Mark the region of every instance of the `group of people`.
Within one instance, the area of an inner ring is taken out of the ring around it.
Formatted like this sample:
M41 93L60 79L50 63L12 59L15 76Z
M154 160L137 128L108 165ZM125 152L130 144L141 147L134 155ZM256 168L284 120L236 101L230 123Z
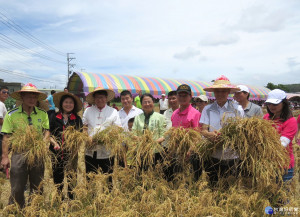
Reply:
M68 153L64 151L64 131L69 126L74 126L78 130L86 130L89 136L86 141L93 144L92 148L85 151L86 172L98 172L100 168L103 173L112 173L115 159L110 150L103 144L96 144L92 139L93 135L113 125L121 127L126 131L131 131L138 136L149 130L153 133L153 139L162 146L169 141L164 137L166 131L172 127L178 127L198 130L203 136L212 141L218 140L219 131L225 123L226 119L238 117L245 118L255 116L274 121L274 126L279 131L281 144L289 150L290 164L284 179L289 180L293 177L294 159L292 145L292 141L297 132L297 123L289 108L285 92L277 89L270 92L266 101L268 113L263 117L262 108L249 101L250 91L245 85L234 86L224 75L215 80L213 85L203 89L208 92L213 92L216 100L212 104L208 104L208 98L203 95L196 97L196 109L191 105L192 95L191 86L182 83L176 90L168 92L168 99L163 95L160 104L160 112L154 112L154 97L148 93L141 94L134 99L130 91L125 90L120 93L122 108L118 111L106 104L115 97L114 91L109 89L97 88L86 96L86 100L91 106L84 111L82 118L77 114L83 107L81 100L74 94L67 92L53 93L53 103L60 111L48 114L36 106L38 101L45 100L46 95L38 91L34 85L28 83L19 91L12 93L11 97L23 101L20 106L8 112L5 117L0 115L0 125L3 121L2 131L3 136L2 145L2 159L1 164L4 169L10 168L11 196L9 200L10 204L16 202L23 208L25 204L24 192L28 177L30 184L30 190L35 192L43 178L44 170L44 164L27 167L25 157L20 153L13 153L10 162L8 157L9 149L9 137L18 127L24 127L24 123L35 126L44 136L45 144L50 144L50 149L57 158L52 164L54 183L58 185L58 190L62 190L65 168L68 157ZM201 167L199 157L191 154L190 161L197 181L203 169L207 172L211 183L216 183L220 175L235 174L240 155L233 150L219 147L212 153L210 161L205 164L205 168ZM235 102L228 99L230 93L234 94ZM72 189L69 188L68 197L73 199ZM171 177L176 171L176 166L171 167ZM0 89L0 100L3 100ZM23 120L23 124L20 124L19 120Z

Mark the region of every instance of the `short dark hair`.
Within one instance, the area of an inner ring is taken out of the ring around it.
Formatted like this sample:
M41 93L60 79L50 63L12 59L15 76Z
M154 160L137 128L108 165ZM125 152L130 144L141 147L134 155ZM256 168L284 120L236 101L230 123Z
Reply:
M248 94L247 99L248 100L249 100L250 94L249 92L243 91L241 91L245 94Z
M131 98L133 98L131 92L127 90L123 90L120 94L120 97L128 95L130 95Z
M171 91L168 93L168 97L175 95L176 96L177 95L177 91Z
M1 86L0 88L0 92L1 91L5 89L9 90L7 86Z
M280 116L280 119L283 121L285 121L292 117L293 117L292 111L291 111L289 107L289 103L287 99L286 98L282 100L283 106ZM271 120L274 116L274 115L269 109L267 105L267 111L270 117Z
M70 112L76 114L76 110L77 106L76 100L71 96L69 95L65 95L61 97L59 104L59 111L62 112L63 112L63 110L62 105L64 100L68 98L71 98L72 99L74 103L74 107L72 111Z
M95 97L96 94L103 95L107 97L108 95L107 91L103 90L98 90L100 91L97 91L93 93L93 97Z
M135 119L135 117L133 117L129 119L128 122L129 123L133 123Z
M67 86L66 88L65 86L64 90L67 89L68 90Z
M51 95L52 95L57 92L55 90L51 90Z
M140 99L141 102L141 104L145 96L146 97L150 97L154 103L155 99L154 98L150 93L146 93L142 95Z

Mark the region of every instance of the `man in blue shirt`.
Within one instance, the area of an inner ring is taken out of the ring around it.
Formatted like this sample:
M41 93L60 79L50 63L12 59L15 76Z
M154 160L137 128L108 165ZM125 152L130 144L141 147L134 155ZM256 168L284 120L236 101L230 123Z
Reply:
M53 94L57 92L55 90L51 90L51 95L48 96L46 100L48 103L49 108L48 113L47 111L49 118L50 116L50 115L55 113L55 105L53 101Z

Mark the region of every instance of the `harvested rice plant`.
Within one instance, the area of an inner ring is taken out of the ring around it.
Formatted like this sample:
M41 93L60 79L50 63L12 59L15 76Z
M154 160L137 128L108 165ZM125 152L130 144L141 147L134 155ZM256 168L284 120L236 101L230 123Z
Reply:
M221 216L264 216L266 206L276 207L299 208L300 204L299 179L300 150L299 146L295 144L294 151L296 162L295 173L292 182L283 184L281 177L288 162L285 149L281 148L278 135L270 123L256 118L232 121L228 121L221 131L218 140L212 143L202 138L200 134L196 131L177 128L168 131L166 137L168 141L164 147L153 141L151 132L147 131L137 137L133 134L126 133L116 128L111 128L104 133L99 132L95 139L104 143L112 148L112 153L120 156L125 150L131 159L130 166L125 168L115 165L113 174L85 174L82 148L87 140L82 134L78 135L70 129L69 135L73 142L69 144L75 150L79 150L78 167L78 173L82 178L77 180L77 185L74 189L74 200L64 199L58 194L51 178L51 170L49 160L43 185L44 189L43 194L29 196L27 191L28 204L22 211L15 205L7 205L7 201L10 191L10 185L3 175L0 176L0 211L2 216ZM188 152L192 151L207 160L213 149L221 145L239 152L241 172L238 177L230 176L220 180L217 186L211 186L208 180L208 175L204 170L198 182L193 181L189 163ZM171 182L166 181L164 174L164 167L171 155L184 167ZM155 153L162 152L163 159L158 163L154 162ZM108 185L108 179L112 175L113 185ZM140 170L142 165L148 165L148 169ZM65 189L62 194L67 194Z

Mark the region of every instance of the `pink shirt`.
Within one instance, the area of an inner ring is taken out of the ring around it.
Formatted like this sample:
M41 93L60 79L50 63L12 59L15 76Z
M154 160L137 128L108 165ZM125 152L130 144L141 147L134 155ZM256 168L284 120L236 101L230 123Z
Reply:
M292 117L290 118L284 122L283 122L278 119L274 119L275 125L273 125L276 129L280 136L288 138L291 141L287 147L289 153L290 159L289 169L294 167L294 163L293 146L292 141L296 134L298 129L296 118ZM263 119L270 120L269 114L266 114L263 118Z
M191 104L184 110L185 111L180 112L180 109L175 110L172 115L171 118L172 123L172 127L195 128L199 127L199 122L201 115L201 114L197 109L193 108Z

